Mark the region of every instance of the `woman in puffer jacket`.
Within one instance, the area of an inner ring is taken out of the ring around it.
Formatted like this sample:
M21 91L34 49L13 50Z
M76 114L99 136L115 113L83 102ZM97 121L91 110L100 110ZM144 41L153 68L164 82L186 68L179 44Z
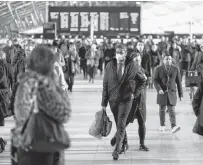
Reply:
M61 124L66 123L70 116L71 109L70 105L70 101L65 91L60 88L57 84L54 79L54 64L55 60L54 55L48 48L41 46L37 46L31 53L28 62L28 70L24 73L19 74L17 82L19 83L15 97L14 107L14 111L16 123L12 138L13 144L17 149L17 155L18 165L58 165L57 159L58 161L62 159L63 151L60 153L46 153L29 151L25 151L20 143L19 138L21 134L21 131L25 123L29 116L32 109L32 100L34 93L33 91L37 91L37 101L38 109L42 111L51 118Z

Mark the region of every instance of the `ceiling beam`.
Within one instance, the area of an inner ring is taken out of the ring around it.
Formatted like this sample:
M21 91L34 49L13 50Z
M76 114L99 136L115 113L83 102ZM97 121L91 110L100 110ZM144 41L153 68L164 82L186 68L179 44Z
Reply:
M38 10L37 10L35 2L31 1L34 12L35 16L37 20L37 24L39 21ZM34 18L34 17L33 16L33 18Z
M11 15L14 20L14 22L17 26L18 30L20 26L17 21L14 14L13 15L12 8L9 2L7 2L7 6Z

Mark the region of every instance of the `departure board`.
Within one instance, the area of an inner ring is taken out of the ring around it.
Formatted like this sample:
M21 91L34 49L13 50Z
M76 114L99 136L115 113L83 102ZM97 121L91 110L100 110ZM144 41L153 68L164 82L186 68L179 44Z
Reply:
M55 39L56 35L56 23L52 22L47 22L49 23L44 23L43 26L43 38L46 39Z
M120 34L126 35L127 34L140 34L140 6L134 7L69 7L49 6L48 19L49 22L56 22L58 34L65 33L71 33L71 35L78 34L85 35L89 35L90 31L90 27L94 26L94 34L97 35L112 36L116 36Z
M119 31L119 13L110 13L109 19L110 23L110 27L109 30L114 31Z

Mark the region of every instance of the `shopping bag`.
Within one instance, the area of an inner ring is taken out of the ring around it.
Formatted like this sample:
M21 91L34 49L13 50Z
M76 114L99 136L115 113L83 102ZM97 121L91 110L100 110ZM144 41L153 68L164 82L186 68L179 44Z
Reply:
M102 123L101 130L100 132L102 136L106 137L110 134L112 127L112 121L110 121L110 119L107 115L106 111L103 111L102 119Z
M101 131L102 123L103 110L99 110L101 111L96 112L94 121L93 122L89 129L89 135L90 135L98 139L102 139Z
M187 76L185 78L185 86L188 87L199 86L199 84L201 81L201 77L199 76L198 75L196 72L191 72L189 71Z
M199 119L201 117L198 116L195 123L192 131L194 132L192 133L195 133L199 135L203 136L203 128L200 124Z

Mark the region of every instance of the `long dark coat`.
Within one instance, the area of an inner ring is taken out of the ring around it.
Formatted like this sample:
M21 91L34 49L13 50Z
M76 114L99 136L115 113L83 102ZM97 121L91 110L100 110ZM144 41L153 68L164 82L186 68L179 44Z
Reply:
M10 89L12 87L13 79L13 71L10 65L5 61L0 61L0 65L1 71L0 73L3 75L0 75L0 120L5 120L3 119L11 115L11 112L9 108L10 96L11 96ZM0 126L2 126L4 125L3 121L0 121Z
M156 69L154 77L154 85L156 89L158 94L157 95L157 104L162 105L171 105L175 106L177 102L177 95L176 93L178 88L178 92L179 98L184 96L183 95L181 80L180 72L178 67L171 65L168 75L167 72L165 65L161 65L163 66L160 66ZM164 94L159 94L158 92L161 90L163 90Z
M138 70L135 77L135 81L136 87L134 93L134 99L132 105L132 107L127 120L127 124L129 123L133 123L134 119L138 118L137 117L136 115L137 111L140 111L141 116L144 122L146 121L146 105L145 101L144 88L146 84L146 81L144 76L145 72L143 68L138 68Z
M196 92L194 96L192 104L193 110L195 114L198 118L199 115L200 119L199 121L201 122L199 123L201 127L202 125L203 127L203 83L202 81Z
M126 63L123 75L121 81L118 80L117 69L117 61L114 57L107 65L105 71L103 82L103 86L102 101L101 105L105 107L107 106L108 102L112 101L115 102L130 101L132 98L132 94L134 93L135 87L135 83L134 79L136 75L136 67L133 61L132 60Z

